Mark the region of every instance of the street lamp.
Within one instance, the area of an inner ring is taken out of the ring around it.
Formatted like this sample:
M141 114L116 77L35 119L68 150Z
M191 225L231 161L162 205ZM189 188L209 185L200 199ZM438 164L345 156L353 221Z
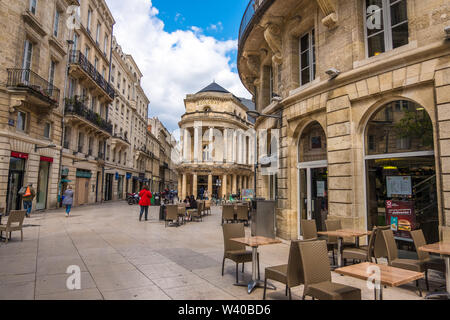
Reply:
M278 114L277 115L273 115L263 114L255 110L251 110L246 112L249 117L255 118L256 121L259 118L271 118L278 119L279 129L281 129L282 125L282 111ZM257 187L257 170L259 163L258 155L257 138L257 134L255 133L255 154L254 175L254 196L256 199ZM280 138L281 140L281 136L280 134Z

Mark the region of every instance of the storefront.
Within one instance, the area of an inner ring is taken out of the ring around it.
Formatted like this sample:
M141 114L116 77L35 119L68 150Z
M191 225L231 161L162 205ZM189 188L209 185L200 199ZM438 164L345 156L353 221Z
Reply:
M106 201L110 201L112 200L113 192L113 183L114 175L112 174L106 174L105 179L105 195L104 200Z
M121 200L123 199L123 192L124 176L117 173L116 176L117 183L117 187L118 199Z
M438 231L439 225L436 174L436 162L434 148L433 126L430 117L423 107L408 101L395 101L379 109L370 119L366 131L365 156L367 188L367 224L369 230L376 226L390 225L398 241L412 242L410 231L422 229L428 243L438 242Z
M26 165L26 161L28 160L28 154L16 152L11 152L10 165L9 170L7 192L7 207L6 209L8 213L12 210L21 210L22 206L21 202L21 198L18 193L23 186L24 181L24 177Z
M49 176L51 165L53 162L53 158L45 157L40 156L39 170L37 190L36 197L36 210L43 210L47 208L48 189L49 181Z

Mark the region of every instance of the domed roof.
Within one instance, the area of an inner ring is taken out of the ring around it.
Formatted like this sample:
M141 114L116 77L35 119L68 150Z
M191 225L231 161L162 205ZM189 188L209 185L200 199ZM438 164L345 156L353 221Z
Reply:
M230 93L230 92L221 86L214 82L212 83L203 89L198 92L197 93L197 94L202 93L209 92L228 93L226 94Z

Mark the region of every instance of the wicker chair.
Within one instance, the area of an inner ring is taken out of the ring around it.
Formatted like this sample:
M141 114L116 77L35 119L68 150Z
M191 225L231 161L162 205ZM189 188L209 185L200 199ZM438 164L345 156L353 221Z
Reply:
M427 245L424 235L422 230L416 230L411 232L411 233L419 260L423 266L425 274L425 278L427 290L428 291L430 290L429 286L428 275L428 270L435 270L440 272L445 273L445 260L437 258L432 258L430 254L427 252L417 250L421 247Z
M20 231L21 233L21 241L23 241L23 223L26 215L26 211L22 210L14 210L10 212L7 223L6 225L0 225L0 237L2 237L2 233L5 232L6 234L5 243L8 243L8 239L10 239L13 231ZM8 238L8 234L9 232L9 236Z
M222 208L222 225L226 222L234 222L234 205L224 205Z
M375 226L369 238L369 242L367 246L361 246L357 248L355 247L344 248L342 252L342 256L344 260L344 262L348 260L363 262L368 261L366 262L371 262L372 260L375 242L376 236L377 236L378 228L376 227Z
M288 263L287 265L283 265L271 267L265 269L265 282L263 299L265 300L266 298L267 283L268 279L272 280L277 281L286 285L286 295L289 295L289 300L292 300L291 288L293 288L301 285L304 283L298 243L302 242L301 240L291 241Z
M382 231L386 230L390 230L392 228L389 226L378 226L377 229L377 234L375 240L374 250L373 255L374 258L376 263L378 263L378 259L381 258L386 258L387 256L387 250L385 242L382 233Z
M222 266L222 276L224 276L225 259L233 260L236 264L236 283L239 283L238 272L239 263L243 264L242 268L242 272L244 272L245 262L252 262L252 251L247 251L245 245L229 240L235 238L245 238L245 233L244 224L223 224L224 250L224 254ZM259 253L258 254L258 278L260 278L260 274Z
M196 220L197 221L203 221L203 217L202 214L204 206L204 202L200 201L198 202L197 203L197 209L189 209L188 212L192 219L192 221Z
M317 241L308 241L299 243L301 262L303 269L304 286L303 299L305 301L306 296L310 296L314 299L325 300L361 300L361 291L360 289L332 282L329 258L328 260L327 243L323 240Z
M166 208L165 227L167 227L171 223L174 225L179 226L179 222L178 207L177 205L168 205ZM174 222L175 220L175 224Z
M204 209L207 215L211 215L212 214L211 207L211 200L206 200L205 203L205 207Z
M301 225L303 240L326 240L326 238L319 237L317 233L317 229L316 222L315 220L307 220L303 219L305 220L301 220ZM331 251L332 252L333 264L336 264L335 253L335 246L332 242L331 244L327 243L327 247L329 252Z
M404 269L417 272L425 272L425 263L419 260L415 259L402 259L398 258L398 251L393 232L392 230L383 230L381 232L386 245L387 252L388 264L393 267ZM422 291L419 285L419 280L416 281L416 286L419 292L419 296L422 297Z
M248 211L248 205L240 205L238 206L237 207L237 221L245 223L245 224L247 227L249 222Z

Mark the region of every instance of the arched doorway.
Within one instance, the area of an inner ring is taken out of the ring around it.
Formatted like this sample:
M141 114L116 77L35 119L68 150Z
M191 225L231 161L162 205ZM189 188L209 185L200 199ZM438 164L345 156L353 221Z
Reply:
M325 231L325 224L328 214L328 172L327 149L327 139L324 131L321 125L316 121L309 124L303 131L300 137L298 145L298 182L299 188L298 223L299 235L301 235L300 222L302 219L315 220L319 231Z
M367 125L365 133L365 153L367 188L367 224L369 230L376 226L383 226L390 225L398 241L411 242L410 230L422 229L428 242L432 243L438 241L438 229L439 225L437 197L436 170L434 147L433 126L430 117L425 109L414 102L403 100L398 100L385 105L372 115Z

